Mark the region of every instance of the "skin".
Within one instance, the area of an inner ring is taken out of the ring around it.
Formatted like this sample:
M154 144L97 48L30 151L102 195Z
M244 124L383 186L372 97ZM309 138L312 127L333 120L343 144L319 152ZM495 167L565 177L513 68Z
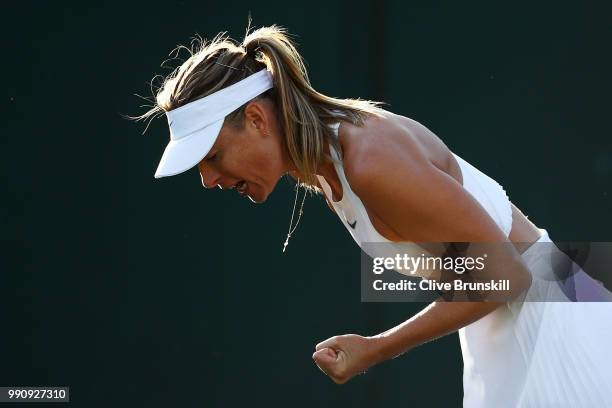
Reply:
M514 242L514 247L509 246L487 259L492 269L511 270L514 287L510 297L516 297L530 286L530 273L519 255L541 236L539 229L512 203L513 225L508 239L480 204L463 188L460 168L447 146L434 134L418 122L386 111L383 118L370 117L362 128L343 121L339 129L339 140L344 156L344 171L353 191L360 197L375 229L383 236L392 241L431 242ZM316 345L313 358L318 367L336 383L341 384L375 364L393 358L426 342L454 332L494 311L506 302L446 302L434 301L407 321L378 335L367 337L351 334L332 337ZM268 99L250 102L245 109L245 128L238 130L225 125L210 153L198 166L204 187L211 188L218 184L223 188L229 188L241 180L247 180L250 199L258 204L264 202L282 176L295 173L296 169L284 148L273 105ZM317 171L330 185L334 201L339 201L343 194L341 183L332 163L324 159Z
M282 141L278 123L275 118L273 105L268 99L261 99L249 103L245 109L245 125L243 129L237 129L226 124L222 128L218 137L208 154L198 165L202 183L205 188L212 188L231 189L240 181L244 180L247 184L246 196L253 202L259 204L265 202L281 177L288 172L295 171L295 167L290 159Z

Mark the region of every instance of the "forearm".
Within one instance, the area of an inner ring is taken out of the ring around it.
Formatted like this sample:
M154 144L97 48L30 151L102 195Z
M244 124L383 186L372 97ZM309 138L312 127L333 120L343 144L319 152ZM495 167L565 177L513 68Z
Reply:
M454 332L476 321L490 313L503 304L517 297L529 288L531 284L531 273L525 264L521 261L512 263L504 259L498 261L498 253L493 253L497 262L486 269L476 279L482 281L500 279L506 279L511 281L509 290L502 292L490 291L477 293L480 299L492 299L488 301L445 301L441 298L433 302L411 318L395 327L376 336L372 336L373 350L378 362L393 358L407 351L424 343ZM456 299L465 296L469 297L470 292L458 292Z
M438 278L442 281L459 278L468 282L487 282L503 279L507 280L509 284L507 289L499 291L493 289L478 291L466 290L451 292L451 301L440 298L430 304L408 320L378 335L371 337L373 356L379 362L393 358L419 345L457 331L487 315L505 303L519 296L531 287L531 273L518 254L507 251L507 246L501 245L493 246L487 245L485 254L489 255L487 267L475 273L455 275L452 271L447 275ZM469 257L474 258L483 252L482 246L470 245L465 252ZM478 298L480 301L460 301L458 300Z
M419 345L454 332L467 325L487 315L505 302L456 302L434 301L420 312L401 324L378 335L373 337L377 362L381 362L395 357Z

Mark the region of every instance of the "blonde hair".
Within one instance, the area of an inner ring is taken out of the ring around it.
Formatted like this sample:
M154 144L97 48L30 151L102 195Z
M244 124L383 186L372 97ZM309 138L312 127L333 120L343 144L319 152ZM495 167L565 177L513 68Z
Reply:
M143 120L174 109L208 95L235 83L266 67L273 75L274 87L256 98L271 98L280 128L283 133L285 145L304 187L317 192L315 175L318 165L324 155L332 160L330 156L324 154L324 143L330 143L341 158L341 149L328 124L343 120L362 127L367 116L380 114L382 102L358 99L341 99L330 97L318 92L311 86L303 60L285 29L277 24L256 29L250 33L248 27L242 44L238 44L223 32L207 43L198 36L192 49L181 46L189 51L190 57L165 78L154 96L155 104L148 112L130 119ZM244 108L246 104L227 116L224 122L241 129L244 125Z

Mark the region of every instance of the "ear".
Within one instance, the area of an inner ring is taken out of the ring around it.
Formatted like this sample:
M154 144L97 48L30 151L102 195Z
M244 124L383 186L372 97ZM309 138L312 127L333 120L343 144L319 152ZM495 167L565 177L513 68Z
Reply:
M249 130L254 131L262 135L266 135L270 133L271 117L265 108L261 100L255 100L250 102L249 102L244 111L245 121L245 125Z

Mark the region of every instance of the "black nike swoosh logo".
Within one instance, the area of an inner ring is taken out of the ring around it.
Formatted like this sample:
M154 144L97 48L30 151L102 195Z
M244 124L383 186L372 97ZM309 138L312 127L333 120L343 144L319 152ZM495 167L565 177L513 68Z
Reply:
M356 219L355 221L352 222L354 223L351 223L347 221L348 225L353 229L355 229L355 228L357 221Z

